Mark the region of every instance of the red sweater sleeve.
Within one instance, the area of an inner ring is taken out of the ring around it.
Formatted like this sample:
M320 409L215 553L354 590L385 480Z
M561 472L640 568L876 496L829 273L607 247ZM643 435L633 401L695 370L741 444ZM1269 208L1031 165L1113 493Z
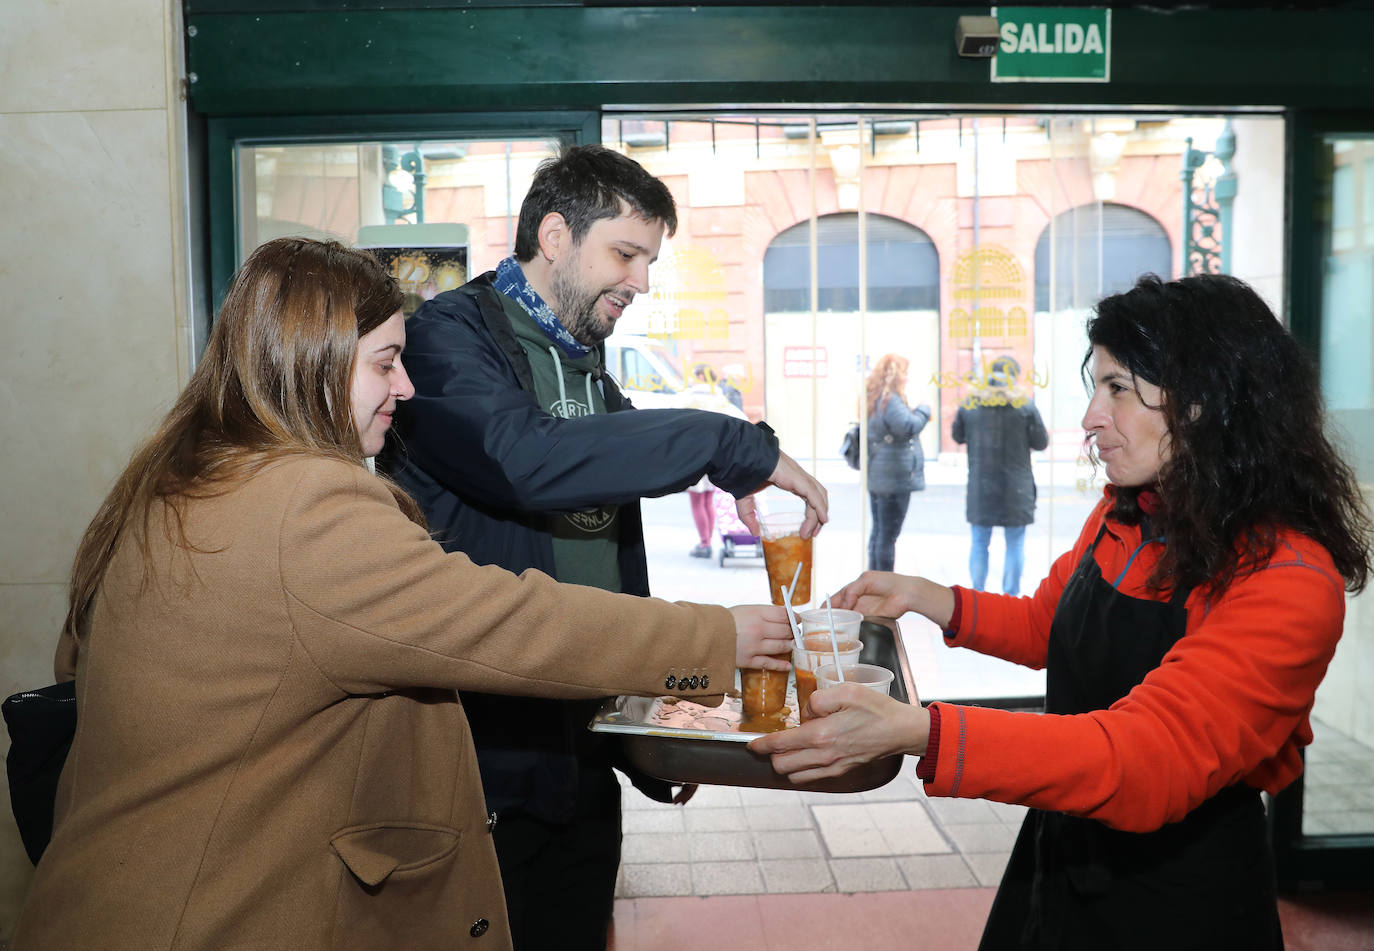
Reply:
M940 737L940 705L934 703L927 706L930 722L926 750L917 763L916 774L918 778L924 782L930 782L934 780L937 772Z
M1342 629L1345 602L1343 584L1326 551L1311 540L1291 534L1280 535L1280 547L1266 567L1237 581L1219 600L1209 603L1200 591L1188 598L1188 630L1143 682L1107 710L1071 716L1024 713L941 704L941 739L934 779L925 786L929 795L978 797L1089 816L1121 830L1148 831L1180 818L1224 787L1239 781L1275 793L1301 772L1300 748L1312 740L1308 714ZM1129 573L1118 587L1133 597L1149 596L1140 588L1153 560L1144 555L1125 562ZM1130 553L1108 552L1106 557L1123 559Z

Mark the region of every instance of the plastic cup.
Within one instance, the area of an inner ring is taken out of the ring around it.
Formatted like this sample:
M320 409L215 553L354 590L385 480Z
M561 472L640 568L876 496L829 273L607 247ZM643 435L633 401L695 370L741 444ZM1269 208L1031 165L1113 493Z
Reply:
M791 601L793 606L808 604L811 598L812 552L812 539L799 536L804 514L798 512L766 514L760 518L761 537L772 602L776 605L784 604L783 591L792 581L799 563L801 569Z
M747 720L777 716L785 707L788 674L787 670L779 671L743 667L740 671L741 701L742 713Z
M804 636L819 632L828 636L830 629L829 615L833 613L835 633L837 640L858 640L860 636L860 629L864 616L860 612L835 608L831 613L822 607L800 612L798 618Z
M825 634L811 634L804 639L805 650L794 649L792 653L799 717L804 722L810 718L807 712L807 700L817 687L816 671L827 663L833 667L834 661L828 630ZM848 668L858 664L863 644L856 639L837 638L841 666Z
M844 683L855 683L877 692L890 695L894 672L882 666L862 663L843 669ZM837 686L842 682L832 661L829 665L823 666L817 670L817 690Z

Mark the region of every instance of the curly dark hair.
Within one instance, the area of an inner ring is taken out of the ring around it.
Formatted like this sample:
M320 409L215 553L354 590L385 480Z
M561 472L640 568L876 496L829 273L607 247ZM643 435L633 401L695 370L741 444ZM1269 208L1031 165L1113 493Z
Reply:
M531 261L539 251L538 226L548 214L556 212L564 217L574 241L580 242L597 220L617 218L628 207L630 213L650 221L662 221L669 236L674 235L677 225L676 205L668 187L631 158L599 145L572 145L563 147L557 156L543 161L538 168L520 209L514 246L515 257L522 262Z
M1328 438L1316 365L1251 287L1232 276L1202 275L1167 282L1147 274L1131 290L1102 299L1086 328L1090 346L1081 367L1086 384L1092 347L1101 347L1136 377L1161 388L1171 451L1155 486L1117 488L1113 516L1130 525L1141 522L1140 491L1155 488L1163 504L1149 518L1167 540L1166 550L1148 583L1157 589L1178 585L1220 594L1237 578L1263 565L1274 552L1278 529L1288 528L1313 538L1327 549L1351 593L1364 589L1369 571L1371 522L1354 472Z

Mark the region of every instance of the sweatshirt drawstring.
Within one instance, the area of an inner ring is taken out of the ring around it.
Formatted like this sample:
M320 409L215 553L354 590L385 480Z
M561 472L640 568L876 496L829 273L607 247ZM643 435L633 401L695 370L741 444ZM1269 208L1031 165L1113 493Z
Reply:
M558 350L555 346L550 346L548 350L552 357L555 365L559 391L559 407L563 418L568 418L566 413L567 399L564 375ZM595 405L592 392L592 374L588 373L584 377L586 399L587 415L595 414Z
M554 360L559 391L559 407L566 407L566 393L564 377L560 359L556 347L550 346L548 350Z

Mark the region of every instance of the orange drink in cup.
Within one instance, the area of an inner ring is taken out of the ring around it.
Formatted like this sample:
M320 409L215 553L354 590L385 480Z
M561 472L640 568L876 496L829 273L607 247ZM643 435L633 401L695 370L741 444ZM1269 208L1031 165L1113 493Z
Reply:
M745 668L740 670L742 712L746 722L779 717L785 706L788 671L778 671L761 669Z
M811 598L812 538L803 539L800 534L803 516L799 511L765 515L760 518L761 536L772 604L783 605L783 592L797 576L796 588L790 601L794 607L808 603ZM798 564L802 568L797 575Z
M817 672L822 665L833 666L835 653L832 649L829 632L805 635L804 650L793 649L792 661L794 669L799 717L804 722L809 719L807 712L807 701L818 685ZM836 642L841 665L847 668L858 664L862 646L861 641L840 637Z

